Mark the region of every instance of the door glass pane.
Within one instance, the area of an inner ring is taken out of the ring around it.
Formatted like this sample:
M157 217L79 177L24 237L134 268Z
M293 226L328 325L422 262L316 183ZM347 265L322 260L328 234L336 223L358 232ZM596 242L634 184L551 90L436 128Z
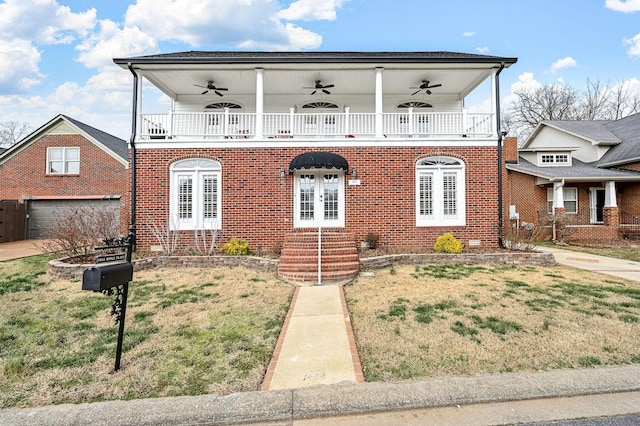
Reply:
M338 182L338 174L325 174L323 179L324 197L324 220L338 220L338 193L339 189Z
M422 173L419 178L419 202L420 216L433 216L433 175L430 173Z
M178 176L178 211L179 219L183 220L188 219L192 219L193 215L193 209L192 205L193 197L193 182L191 176Z
M444 172L443 175L443 212L445 216L452 216L456 215L457 211L457 199L456 201L457 192L456 185L457 181L456 176L456 172Z
M203 175L202 201L203 217L205 220L210 219L215 219L217 214L217 178L213 175Z
M299 220L314 220L314 204L315 184L314 175L301 175L300 178L299 215Z

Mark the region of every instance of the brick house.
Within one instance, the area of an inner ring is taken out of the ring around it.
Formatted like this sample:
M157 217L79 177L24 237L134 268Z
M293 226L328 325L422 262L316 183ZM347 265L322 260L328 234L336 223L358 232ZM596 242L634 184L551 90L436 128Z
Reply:
M64 115L58 115L0 155L0 173L3 183L0 187L0 199L6 202L10 200L24 205L25 225L24 238L45 238L55 217L76 206L84 206L113 210L119 219L121 232L126 233L129 216L129 175L127 143L123 140Z
M516 139L509 138L505 141L506 179L505 204L511 205L510 212L512 225L523 222L547 224L553 224L553 219L563 218L565 240L606 240L636 236L640 228L640 113L617 120L607 121L542 121L523 145L518 149ZM549 225L549 237L556 240L563 239L558 230Z
M136 150L136 219L138 248L159 250L158 226L177 236L181 248L193 247L196 231L217 229L221 243L232 237L245 238L255 252L281 252L280 273L286 275L287 264L304 257L312 270L318 262L318 240L322 246L321 273L330 278L339 278L329 263L357 264L357 251L374 233L383 247L432 247L437 237L449 231L470 247L497 247L499 234L498 148L499 144L499 73L516 62L515 58L444 52L203 52L198 51L114 59L115 63L134 74L134 93L143 94L142 85L150 83L171 98L171 109L165 114L146 114L139 96L134 106L137 119ZM477 89L484 99L491 99L492 110L484 114L465 110L464 99ZM319 274L298 268L288 274L316 280ZM331 255L323 249L336 246ZM345 258L338 251L350 252Z

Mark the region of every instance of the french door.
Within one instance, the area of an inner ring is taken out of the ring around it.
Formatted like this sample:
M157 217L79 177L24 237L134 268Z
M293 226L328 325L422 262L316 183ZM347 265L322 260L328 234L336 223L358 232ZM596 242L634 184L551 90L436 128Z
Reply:
M299 228L304 227L344 227L344 171L318 171L300 170L294 176L295 187L294 192L294 211L295 217L294 226Z

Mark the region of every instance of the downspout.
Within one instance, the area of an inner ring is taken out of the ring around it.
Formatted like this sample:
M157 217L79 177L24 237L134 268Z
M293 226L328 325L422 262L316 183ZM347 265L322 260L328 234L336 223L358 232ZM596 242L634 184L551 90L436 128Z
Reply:
M131 239L132 248L131 252L135 250L136 222L136 150L135 143L137 128L137 115L138 93L138 75L134 70L132 64L128 62L127 67L133 75L133 89L132 112L132 123L130 140L129 141L131 149L131 196L130 194L131 214L129 232L129 236Z
M501 128L500 99L500 91L499 76L505 66L505 62L502 62L495 76L496 106L496 125L498 141L497 145L498 171L498 244L501 249L505 249L506 247L503 240L503 189L502 185L503 177L503 155L502 148L503 136Z

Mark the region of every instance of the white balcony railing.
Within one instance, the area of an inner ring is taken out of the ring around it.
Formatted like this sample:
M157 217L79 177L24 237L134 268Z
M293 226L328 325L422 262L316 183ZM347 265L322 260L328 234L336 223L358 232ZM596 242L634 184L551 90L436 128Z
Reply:
M140 139L164 139L171 138L186 139L219 139L256 138L367 137L406 138L411 137L487 137L495 134L495 120L493 113L429 113L415 112L382 114L382 135L376 133L376 113L266 113L262 115L262 133L258 127L258 115L249 113L237 113L227 110L223 112L154 114L142 114L139 135Z

